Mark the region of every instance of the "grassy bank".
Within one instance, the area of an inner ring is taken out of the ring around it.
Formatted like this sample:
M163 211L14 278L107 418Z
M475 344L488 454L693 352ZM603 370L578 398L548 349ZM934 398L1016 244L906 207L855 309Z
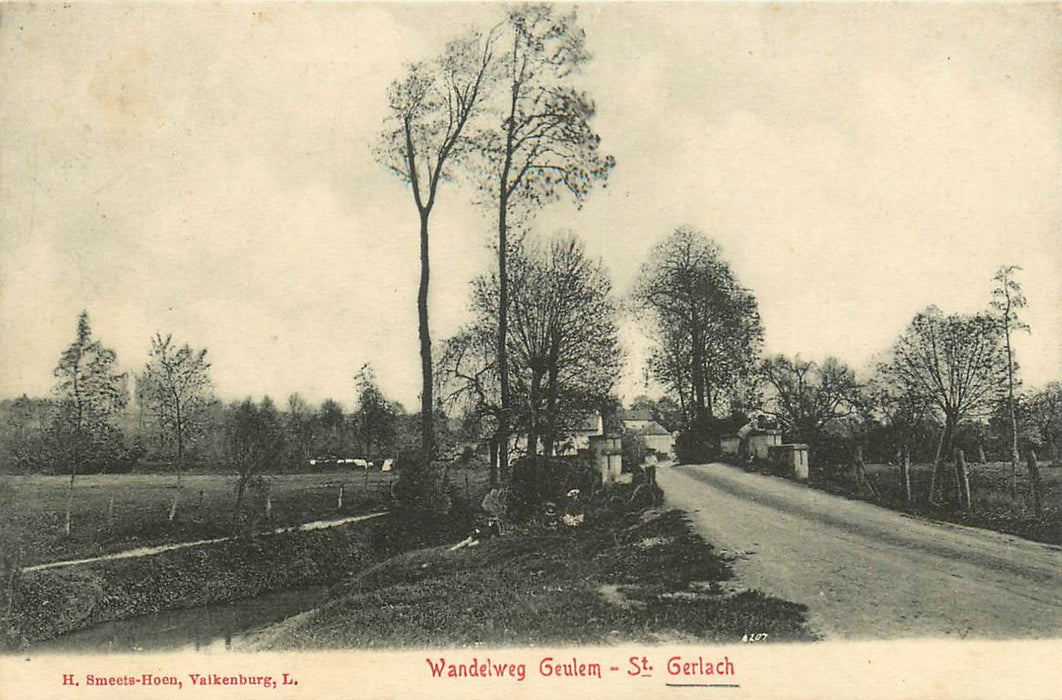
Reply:
M805 623L805 607L752 592L728 592L723 584L733 576L728 563L692 531L679 511L620 512L607 508L589 512L584 526L552 530L532 525L502 537L485 540L478 546L451 551L446 547L425 548L397 556L338 583L328 604L270 627L253 638L249 646L260 650L369 647L560 644L598 644L625 641L659 642L738 641L746 634L767 633L770 641L813 639Z
M1012 494L1009 487L1010 464L1000 462L968 463L972 509L967 511L957 509L953 506L935 506L926 502L933 470L930 464L912 465L911 474L914 502L906 503L899 466L895 465L867 464L868 475L878 494L874 502L896 509L936 519L989 529L1037 541L1062 545L1062 470L1049 462L1039 465L1043 492L1043 512L1039 517L1034 513L1025 463L1018 465L1016 490ZM951 490L950 497L954 500L954 484L949 473L948 486Z
M387 518L313 532L293 532L246 541L233 541L132 559L108 561L73 567L21 573L15 587L11 614L7 621L9 645L46 639L98 623L174 609L189 608L253 597L269 592L334 582L374 563L375 544Z

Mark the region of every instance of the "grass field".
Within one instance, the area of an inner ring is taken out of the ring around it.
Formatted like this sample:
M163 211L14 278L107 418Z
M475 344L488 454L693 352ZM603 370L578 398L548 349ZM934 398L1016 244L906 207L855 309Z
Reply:
M60 560L95 556L135 547L220 537L232 534L235 493L235 480L227 474L185 474L177 516L173 522L167 520L175 489L175 477L171 474L118 474L77 476L74 489L71 536L63 534L69 477L36 475L0 477L3 498L0 504L0 525L6 532L0 546L17 547L21 566ZM263 527L281 527L319 519L362 513L388 506L391 486L396 474L362 470L274 475L270 479L271 518L264 520L264 499L260 493L250 499ZM451 484L460 492L467 488L472 496L481 491L487 475L479 471L451 471ZM340 486L343 490L342 507L339 503Z

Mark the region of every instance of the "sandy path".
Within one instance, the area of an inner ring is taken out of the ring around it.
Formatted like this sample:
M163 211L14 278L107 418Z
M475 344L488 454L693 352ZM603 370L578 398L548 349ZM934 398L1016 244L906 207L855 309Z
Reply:
M688 511L698 532L723 552L736 556L735 571L742 586L754 588L809 606L811 626L829 639L858 639L909 637L1062 637L1062 549L984 530L919 519L862 502L837 497L781 479L747 473L724 464L661 467L657 474L669 505Z
M63 560L25 567L21 570L27 572L92 563L110 560L142 557L180 549L214 544L229 541L233 537L224 537L162 545L136 548L94 557L74 560ZM379 517L386 515L387 511L383 511L364 515L350 516L336 519L312 521L298 525L278 528L270 532L259 534L280 534L293 531L308 531L326 529Z

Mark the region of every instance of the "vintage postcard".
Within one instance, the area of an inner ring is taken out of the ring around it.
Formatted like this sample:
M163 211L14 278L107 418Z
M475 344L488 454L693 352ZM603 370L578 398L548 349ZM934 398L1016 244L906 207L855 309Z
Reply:
M1062 14L1059 3L359 3L1 3L0 31L0 698L398 698L402 697L1059 698L1062 638Z

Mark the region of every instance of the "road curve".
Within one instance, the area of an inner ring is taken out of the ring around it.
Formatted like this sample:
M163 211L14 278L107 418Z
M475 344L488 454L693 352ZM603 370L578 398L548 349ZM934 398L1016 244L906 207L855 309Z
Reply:
M841 498L782 479L747 473L730 465L718 464L661 467L656 475L670 506L687 511L699 535L733 558L738 584L807 605L811 627L828 639L887 639L903 637L1062 638L1062 548L984 530L921 519L858 501Z

